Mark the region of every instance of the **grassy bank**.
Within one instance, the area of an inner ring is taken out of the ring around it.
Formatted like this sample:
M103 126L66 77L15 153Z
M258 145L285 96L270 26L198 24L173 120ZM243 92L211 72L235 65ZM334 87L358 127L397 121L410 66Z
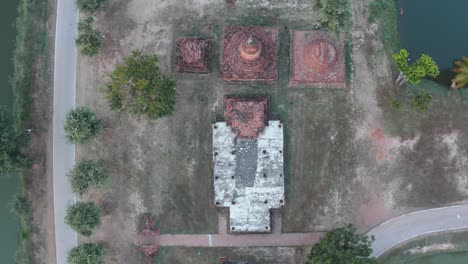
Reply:
M48 80L47 74L48 70L48 33L47 28L49 0L18 0L18 14L15 25L17 33L15 43L15 48L13 57L14 71L13 75L10 80L15 98L15 110L18 129L21 131L27 123L32 121L32 114L34 102L33 97L34 91L40 89L44 89L44 82ZM20 180L18 197L14 204L14 208L19 218L20 227L16 257L16 263L20 264L27 263L33 263L33 251L34 245L31 238L31 234L34 230L31 203L28 199L28 176L28 168L19 173Z
M392 52L397 51L400 45L399 39L398 26L398 16L397 5L395 0L374 0L369 7L369 22L375 22L379 23L379 29L381 36L382 34L383 43L386 49Z

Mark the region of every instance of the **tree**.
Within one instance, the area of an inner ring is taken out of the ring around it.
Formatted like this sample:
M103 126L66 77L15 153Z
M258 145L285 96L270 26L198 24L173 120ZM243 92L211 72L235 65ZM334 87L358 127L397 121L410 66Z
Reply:
M412 99L413 106L418 110L422 112L426 111L429 107L430 104L432 100L432 96L426 91L418 91L414 92Z
M87 56L94 56L99 53L103 46L103 43L101 33L93 28L94 18L89 17L78 23L78 27L79 35L75 42L80 49L81 53Z
M101 210L94 203L90 202L79 202L74 205L68 207L67 211L66 220L67 224L71 226L75 231L84 236L90 236L93 229L101 224Z
M394 54L393 57L394 62L400 73L396 81L400 86L408 81L412 84L418 84L424 77L428 76L434 78L439 75L439 70L437 65L433 59L429 56L425 54L421 55L421 56L416 62L411 65L408 64L408 60L409 54L407 50L401 49L399 52Z
M70 143L77 144L86 144L95 137L102 131L103 126L101 121L97 117L95 113L90 109L86 107L80 107L70 111L68 114L67 114L64 127L66 134L67 139Z
M314 245L308 258L307 264L371 264L378 263L376 259L370 256L372 252L371 245L374 238L356 233L356 229L351 225L347 225L347 226L331 230L324 235L318 244Z
M103 244L99 243L84 243L72 249L69 253L66 261L70 264L102 264L104 259L105 251Z
M23 151L24 148L28 145L29 139L28 135L25 133L18 133L13 115L4 107L0 106L0 174L3 175L9 174L15 171L28 165L29 163L29 159Z
M77 0L77 5L80 10L81 11L87 13L94 13L98 11L100 9L106 4L108 0Z
M459 89L467 85L468 83L468 57L462 57L461 60L456 61L455 64L457 67L452 71L457 74L455 78L453 79L452 80L452 87Z
M331 31L337 33L348 28L351 23L351 16L349 0L314 0L315 2L314 7L317 12L317 17L322 26L327 28Z
M88 159L82 159L76 164L70 172L69 175L73 192L82 195L86 193L91 187L101 187L108 183L110 176L110 172L109 170L102 161L95 161Z
M175 90L176 81L161 74L157 64L158 60L156 56L152 55L146 55L140 50L135 50L130 56L125 59L123 64L118 64L113 72L108 75L108 80L103 90L112 110L119 111L125 111L135 115L144 115L151 119L156 119L174 112L175 98L176 93Z

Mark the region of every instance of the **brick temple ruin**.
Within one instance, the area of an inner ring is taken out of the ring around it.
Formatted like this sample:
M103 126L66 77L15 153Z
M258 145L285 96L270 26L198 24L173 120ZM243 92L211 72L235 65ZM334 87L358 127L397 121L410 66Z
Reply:
M292 75L290 81L291 86L333 87L338 88L346 88L345 50L342 43L324 31L315 30L311 31L296 31L294 29L291 33L291 69Z
M277 80L278 43L278 28L258 27L225 26L223 42L224 47L222 69L222 78L226 81L255 81L272 82Z
M210 59L210 47L211 41L210 39L196 38L191 38L181 37L177 39L177 47L176 68L177 72L188 73L209 73L210 69L209 61Z
M215 206L229 208L229 231L233 233L260 233L271 232L271 217L270 210L281 208L284 204L283 126L280 119L269 119L269 97L225 97L225 121L220 121L213 124L213 153Z

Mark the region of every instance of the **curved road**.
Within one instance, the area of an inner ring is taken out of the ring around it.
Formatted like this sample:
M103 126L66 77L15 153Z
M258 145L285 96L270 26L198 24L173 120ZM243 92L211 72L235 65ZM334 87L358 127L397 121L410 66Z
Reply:
M373 256L378 257L384 253L397 245L419 236L440 232L457 230L468 229L468 204L460 205L431 209L409 213L395 218L383 223L370 231L367 235L374 235L376 240L374 242L372 246L373 250Z
M75 40L77 33L78 12L75 6L75 0L57 0L57 7L56 30L55 40L54 69L53 131L53 185L54 207L55 245L57 264L65 264L68 253L70 249L78 245L78 240L77 235L65 222L66 209L69 203L75 202L75 197L72 192L68 180L66 176L70 168L73 167L75 159L75 146L67 143L63 126L66 114L70 110L75 106L76 63L77 52L76 51Z

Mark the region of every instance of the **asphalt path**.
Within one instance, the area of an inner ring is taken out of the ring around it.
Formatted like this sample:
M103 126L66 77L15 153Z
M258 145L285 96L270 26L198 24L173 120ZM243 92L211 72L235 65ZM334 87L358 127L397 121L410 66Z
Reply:
M459 205L432 209L414 212L400 216L383 223L370 231L367 235L374 235L376 240L374 242L372 246L373 250L373 256L378 257L394 247L405 242L417 237L440 232L467 229L468 227L468 204Z
M63 127L64 122L67 112L75 106L76 66L76 59L77 53L75 44L75 40L77 33L78 11L73 0L58 0L57 7L56 32L54 62L54 89L53 112L53 177L54 211L55 240L57 264L67 264L66 260L69 250L78 245L78 238L76 232L71 229L65 222L66 208L70 203L74 203L76 198L72 192L66 175L73 166L75 161L75 146L67 143Z

